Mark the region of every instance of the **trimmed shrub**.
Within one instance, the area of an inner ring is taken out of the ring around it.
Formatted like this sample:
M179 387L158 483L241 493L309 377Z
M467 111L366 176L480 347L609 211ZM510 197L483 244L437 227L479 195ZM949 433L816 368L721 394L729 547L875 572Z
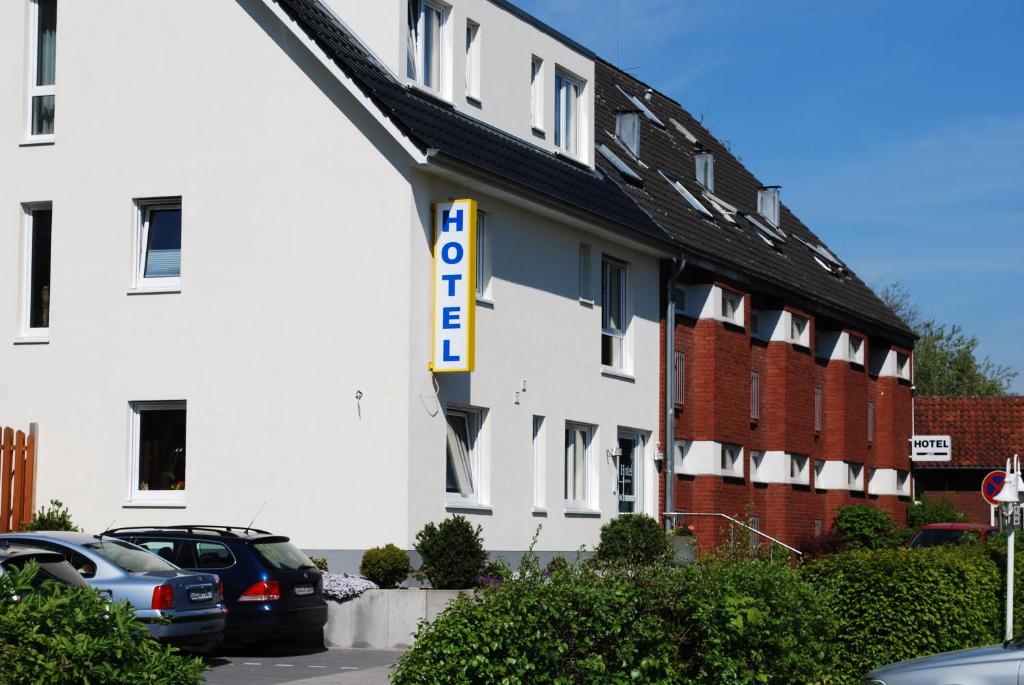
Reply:
M961 522L966 520L965 514L956 509L952 501L946 497L938 497L932 500L923 494L920 503L909 503L907 509L907 523L910 528L915 530L924 525L935 523L946 523Z
M61 501L56 499L51 499L48 508L41 508L33 514L29 524L22 528L23 532L38 531L63 531L80 532L80 530L73 522L69 511Z
M920 656L998 642L1000 577L995 565L980 546L966 547L945 546L911 550L855 551L824 557L804 567L803 576L817 588L820 601L832 618L828 628L829 653L841 683L860 683L859 678L871 669L890 663Z
M672 558L673 551L660 526L654 518L643 514L623 514L603 525L600 532L600 539L595 558L599 563L624 563L630 565L642 565L665 562Z
M865 549L882 549L895 547L898 543L897 530L894 522L887 512L879 508L863 505L847 505L839 508L833 527L845 537L847 547L852 550Z
M407 578L412 571L409 555L403 550L393 544L389 543L383 547L377 547L369 549L364 553L359 570L362 575L383 589L390 589L395 587Z
M428 522L416 536L415 549L424 561L418 575L426 578L434 589L463 589L475 587L482 572L487 556L484 550L481 535L482 527L478 525L475 529L465 517L456 514L438 524Z
M160 644L136 617L133 609L126 603L114 604L89 587L70 587L50 581L35 583L39 565L29 562L24 570L0 575L0 683L104 683L113 685L147 683L174 685L197 685L203 682L203 673L207 668L201 659L181 656L176 648Z

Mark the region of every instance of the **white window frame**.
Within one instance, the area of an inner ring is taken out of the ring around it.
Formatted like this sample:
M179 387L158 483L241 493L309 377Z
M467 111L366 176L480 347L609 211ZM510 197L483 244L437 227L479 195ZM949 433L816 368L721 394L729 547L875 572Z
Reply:
M447 404L445 414L445 441L446 451L448 446L449 416L460 416L464 418L467 426L469 473L471 493L453 492L445 492L446 504L449 508L458 508L467 507L472 508L485 507L489 500L486 467L486 420L487 412L482 408L456 404ZM444 467L447 469L447 460Z
M50 274L51 288L50 303L52 307L52 253L53 207L51 202L22 204L22 247L21 254L20 307L18 331L16 341L21 342L49 342L49 326L43 327L31 327L31 296L33 249L33 242L35 227L34 212L42 210L51 212L51 265Z
M911 380L911 367L910 363L911 357L900 352L896 352L896 373L898 378L909 381Z
M616 113L615 123L616 127L615 133L624 148L635 158L639 159L640 155L641 132L640 113L635 111L625 111Z
M546 421L544 416L534 415L532 419L532 428L533 432L532 440L533 478L533 510L537 512L547 511L546 500L546 451L545 447Z
M856 335L848 334L848 361L855 364L864 365L864 339Z
M602 367L626 373L630 368L627 340L629 308L627 302L629 269L626 263L606 255L602 259L601 305L602 313ZM611 318L608 307L608 292L609 274L612 269L621 271L619 287L620 307L619 316L621 324L621 329L611 328L609 324ZM605 364L603 357L604 337L612 338L612 346L618 345L620 366L614 365L614 351L611 364Z
M40 86L36 84L39 52L40 48L38 38L39 4L38 0L29 0L28 34L26 107L25 124L25 140L34 144L51 143L55 141L56 121L54 116L54 133L34 134L32 130L33 122L33 99L37 97L54 96L54 104L56 100L55 76L53 84ZM56 12L57 0L54 0Z
M179 249L183 252L184 242L184 216L182 198L178 197L144 198L134 200L133 261L132 279L130 290L137 292L179 292L181 287L181 266L179 262L179 276L151 277L145 276L149 231L150 213L156 210L170 210L177 209L182 211L182 244Z
M796 484L809 485L810 479L810 457L803 455L795 455L789 455L789 471L788 475L791 483Z
M182 507L186 505L189 479L188 442L188 417L187 400L167 400L165 401L134 401L129 403L129 426L128 484L125 505ZM181 490L140 490L138 484L141 469L139 465L141 444L140 440L141 414L148 411L160 411L163 410L186 410L186 441L185 488Z
M810 319L790 313L790 342L794 344L809 348Z
M584 97L584 84L582 80L556 67L555 86L555 96L554 139L555 147L562 152L578 159L582 159L584 146L580 144L580 137L583 130L582 122L583 118L582 105ZM573 105L571 109L572 117L569 116L570 109L565 105L571 100ZM571 131L571 137L567 143L566 133Z
M744 312L743 310L744 298L741 294L733 292L724 288L720 288L720 304L722 320L741 327L744 327ZM732 312L726 311L731 308Z
M583 470L581 487L583 497L571 498L570 483L574 483L576 479L576 466L574 454L570 454L570 444L564 444L563 459L563 499L566 513L582 512L587 513L595 511L592 497L593 489L593 459L595 432L593 425L567 421L565 425L565 432L574 431L581 431L584 436L584 453L580 462ZM575 439L571 448L575 449ZM567 443L567 439L562 442Z
M480 24L468 18L466 22L465 85L467 99L481 103L481 71Z
M767 479L767 464L765 463L766 453L761 450L750 450L750 476L752 481L757 482L769 482Z
M720 448L720 458L719 467L721 475L728 477L743 477L744 472L743 461L744 448L739 445L723 443Z
M492 238L489 228L489 213L478 209L476 228L476 293L478 302L492 303L492 259L493 251L491 246Z
M620 484L621 454L614 459L615 474L616 514L620 516L623 512L618 512L619 501L633 501L633 512L624 512L636 514L645 512L644 472L646 465L646 454L647 438L645 434L639 431L623 428L618 428L616 447L621 449L617 440L625 439L633 442L633 494L631 500L625 500L620 491Z
M419 0L419 15L416 19L416 36L407 41L407 48L412 47L415 52L414 61L416 73L414 77L406 76L420 87L446 97L450 89L450 76L449 71L450 53L448 32L449 28L450 9L447 5L431 0ZM424 29L425 19L427 11L432 11L438 13L438 48L437 52L438 68L438 84L428 84L424 67L426 46L424 38L425 34Z
M531 62L530 85L531 126L535 131L544 132L544 60L536 55L531 55Z
M579 250L579 299L581 303L590 306L594 304L593 286L592 277L592 250L591 245L584 243L580 243Z
M847 485L849 490L854 491L864 490L864 470L865 468L863 464L847 462Z

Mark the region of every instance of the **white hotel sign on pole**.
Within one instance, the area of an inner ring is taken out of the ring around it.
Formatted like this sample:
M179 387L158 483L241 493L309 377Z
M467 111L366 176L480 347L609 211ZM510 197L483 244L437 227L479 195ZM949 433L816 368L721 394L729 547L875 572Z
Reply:
M945 462L951 461L951 438L947 435L914 435L911 439L911 460L916 461Z
M433 346L430 368L434 373L474 371L476 274L476 234L477 202L471 199L460 199L433 205L434 229Z

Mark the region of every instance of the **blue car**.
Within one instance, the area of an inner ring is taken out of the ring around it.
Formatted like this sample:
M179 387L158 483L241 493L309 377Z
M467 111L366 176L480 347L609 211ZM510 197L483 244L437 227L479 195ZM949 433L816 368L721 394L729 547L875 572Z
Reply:
M322 593L322 574L305 554L289 542L289 538L253 528L205 525L111 529L105 533L137 544L182 568L202 573L218 573L224 586L225 601L228 611L224 640L234 643L246 643L285 638L295 639L303 642L323 644L323 627L327 620L327 606Z
M58 553L71 565L90 586L110 595L112 600L118 602L127 601L134 609L137 616L159 640L197 651L210 651L222 642L225 623L225 609L222 602L220 582L216 574L185 571L146 550L117 538L83 533L59 532L35 532L0 534L0 545L23 545Z

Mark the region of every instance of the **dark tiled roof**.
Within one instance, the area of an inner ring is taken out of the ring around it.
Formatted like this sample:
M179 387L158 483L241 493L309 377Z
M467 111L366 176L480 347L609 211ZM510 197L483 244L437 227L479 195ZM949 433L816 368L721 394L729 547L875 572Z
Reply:
M951 435L952 460L948 462L915 462L915 467L962 468L1003 468L1007 458L1017 454L1024 456L1024 397L915 397L915 433L922 435Z
M600 59L595 66L596 91L595 144L605 144L644 180L641 188L623 178L605 158L598 156L597 163L690 253L780 289L875 325L900 341L911 341L913 333L852 271L839 279L820 266L807 248L792 236L821 245L825 244L785 206L780 207L780 225L791 238L772 247L759 237L757 229L741 218L731 225L701 196L702 190L696 180L695 147L674 124L678 121L714 158L714 195L737 209L756 215L757 190L765 185L753 176L730 151L680 105L656 91L649 102L644 97L648 86ZM637 109L621 91L637 96L665 125L661 129L641 114L640 164L621 146L615 135L615 113ZM697 211L659 173L662 169L671 173L715 216L711 221Z
M669 246L669 236L605 174L566 160L456 111L452 106L434 100L399 83L388 69L381 64L319 0L275 0L358 87L423 151L435 150L442 161L446 158L517 187L548 198L558 204L609 222Z

